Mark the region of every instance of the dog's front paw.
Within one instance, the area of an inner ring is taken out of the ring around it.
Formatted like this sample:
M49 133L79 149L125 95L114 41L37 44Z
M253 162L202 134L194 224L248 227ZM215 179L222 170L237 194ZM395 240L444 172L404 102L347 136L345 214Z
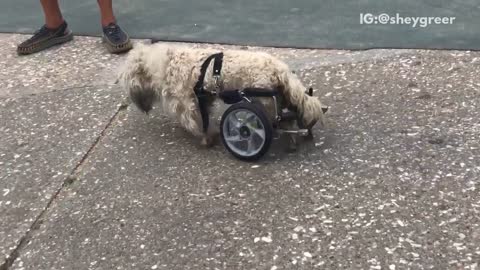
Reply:
M308 133L305 137L304 135L304 141L313 141L314 139L314 137L312 129L310 129L309 128Z
M213 128L209 130L206 135L203 136L201 140L201 145L207 147L211 147L215 145L219 139L220 135L219 131L217 129L213 129Z
M298 149L298 142L297 137L293 135L290 135L287 137L288 139L286 146L286 152L288 153L292 153L297 151Z
M200 144L204 147L210 148L211 147L215 144L215 140L214 137L210 136L206 136L202 137Z

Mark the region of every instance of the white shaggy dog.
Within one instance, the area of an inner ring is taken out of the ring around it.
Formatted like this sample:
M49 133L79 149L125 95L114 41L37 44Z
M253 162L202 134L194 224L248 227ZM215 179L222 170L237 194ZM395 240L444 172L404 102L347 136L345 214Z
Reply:
M175 117L186 130L202 139L202 144L209 145L215 132L213 128L209 128L208 132L202 131L202 120L196 95L193 89L199 78L201 67L205 60L212 55L220 51L212 49L202 49L183 46L174 46L156 43L152 45L136 44L127 57L126 61L121 69L119 80L127 90L132 101L144 112L151 110L154 102L161 102L164 111ZM223 63L220 80L221 89L242 89L250 87L277 89L286 102L286 107L294 107L300 113L303 126L312 126L318 121L323 124L323 114L321 102L316 98L306 94L306 88L295 74L291 72L286 64L278 59L266 53L243 50L223 50ZM204 85L206 91L214 90L217 85L212 75L213 70L210 66L205 74ZM272 98L262 98L266 100L272 101Z

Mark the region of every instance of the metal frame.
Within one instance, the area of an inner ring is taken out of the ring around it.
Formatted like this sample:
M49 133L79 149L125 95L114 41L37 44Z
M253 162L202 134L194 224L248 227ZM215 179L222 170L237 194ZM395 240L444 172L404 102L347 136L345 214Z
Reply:
M282 117L282 110L279 110L280 104L278 103L282 101L276 98L276 96L272 96L273 101L274 105L275 115L275 119L276 123L274 123L275 131L279 134L285 134L301 136L308 136L311 132L307 129L296 129L290 130L292 129L286 129L278 128L279 123L283 120ZM251 103L252 102L244 92L240 90L241 91L239 91L244 101ZM311 89L307 94L311 95ZM294 113L296 117L294 118L298 118L295 111Z

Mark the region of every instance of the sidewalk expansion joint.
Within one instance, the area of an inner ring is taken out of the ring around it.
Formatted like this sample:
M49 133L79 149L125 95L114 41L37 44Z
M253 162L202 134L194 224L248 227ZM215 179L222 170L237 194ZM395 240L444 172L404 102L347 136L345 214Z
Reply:
M8 270L12 266L16 259L20 256L20 252L25 245L27 245L33 236L33 231L40 229L43 222L44 217L58 196L62 191L66 187L72 184L76 179L75 175L78 173L81 167L87 160L90 155L101 141L103 137L105 137L107 132L112 125L118 118L121 112L127 109L129 105L121 104L117 109L113 116L109 120L100 133L96 138L85 154L83 155L81 159L66 178L62 184L55 192L48 202L46 206L37 217L25 234L20 240L17 245L6 259L0 266L0 270Z

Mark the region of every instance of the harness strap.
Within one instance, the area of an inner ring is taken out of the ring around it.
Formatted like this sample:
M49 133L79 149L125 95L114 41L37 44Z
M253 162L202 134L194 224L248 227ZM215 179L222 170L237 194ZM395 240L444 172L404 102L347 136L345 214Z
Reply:
M216 76L220 76L221 68L222 70L223 58L223 53L220 53L215 56L213 75Z
M208 130L209 123L208 110L208 100L213 94L204 90L204 81L207 69L213 59L214 59L214 66L213 75L217 80L220 75L222 67L223 59L223 53L221 52L212 55L207 58L202 65L200 70L200 74L197 82L194 87L194 91L197 97L198 101L203 124L203 130L205 134Z

